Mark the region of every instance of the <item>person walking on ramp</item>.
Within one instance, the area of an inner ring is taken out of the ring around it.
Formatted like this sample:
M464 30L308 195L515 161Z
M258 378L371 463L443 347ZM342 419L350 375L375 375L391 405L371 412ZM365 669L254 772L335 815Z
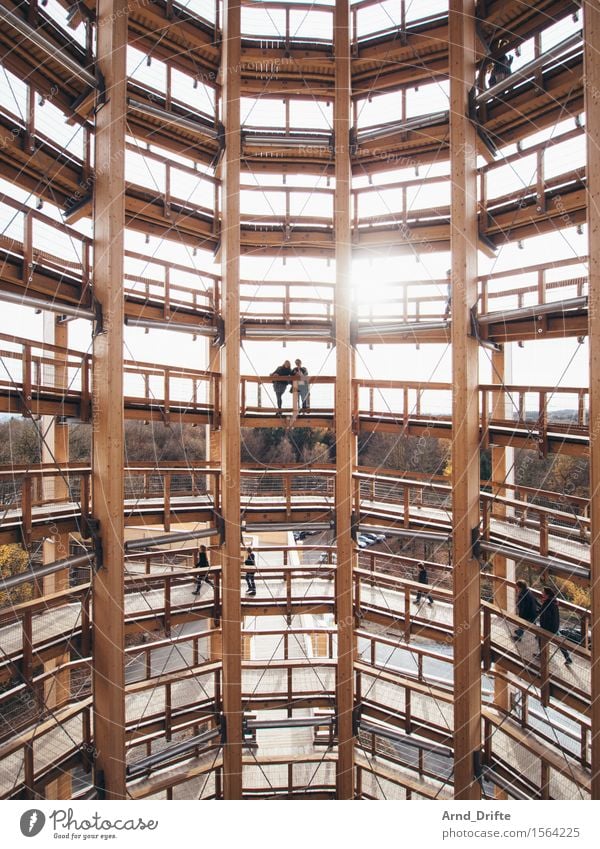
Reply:
M552 634L558 634L560 629L560 613L553 588L548 587L544 587L539 615L539 626ZM572 665L572 657L566 649L561 646L560 650L564 657L566 665ZM539 656L541 649L541 641L538 636L538 642L540 649L536 655Z
M207 549L205 545L201 545L199 551L197 560L194 568L201 570L196 577L196 582L193 594L195 595L200 593L201 586L203 581L211 586L215 586L210 578L210 566L207 555Z
M255 554L250 546L246 551L246 557L243 564L246 566L245 578L247 585L247 590L246 594L252 596L256 595L255 575L256 567L256 561Z
M521 579L515 583L518 589L517 606L517 612L519 617L529 622L534 623L537 618L539 611L538 604L531 590L526 581ZM515 642L519 642L523 635L525 629L518 627L515 631L512 638Z
M428 575L424 564L421 562L419 569L418 577L417 579L420 584L428 585ZM428 601L429 605L433 605L433 598L429 592L418 590L415 604L419 604L422 596L427 596Z

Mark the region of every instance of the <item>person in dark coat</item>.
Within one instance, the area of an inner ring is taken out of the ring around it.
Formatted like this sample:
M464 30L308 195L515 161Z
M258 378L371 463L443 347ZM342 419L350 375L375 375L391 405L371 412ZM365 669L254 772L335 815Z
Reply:
M247 585L247 595L254 596L256 595L255 575L256 565L256 560L255 555L251 547L248 547L246 551L246 557L243 564L246 566L245 578Z
M419 583L427 585L429 583L428 578L427 572L424 564L420 564L418 575L417 579ZM418 604L420 603L421 597L426 595L428 600L429 605L433 605L433 598L429 592L422 591L418 591L415 603Z
M273 382L273 389L274 389L277 401L277 415L281 415L282 407L282 397L288 385L290 385L290 381L284 380L277 380ZM287 377L293 374L290 361L287 360L273 372L272 371L271 376Z
M543 588L542 602L539 613L539 626L552 634L558 634L560 627L560 613L553 588L548 587ZM572 659L570 653L561 645L560 649L565 659L565 665L572 665ZM538 641L541 651L541 642L538 637Z
M490 88L497 83L503 81L510 76L513 59L512 55L503 53L494 60L492 64L492 69L489 81Z
M209 571L210 567L207 554L207 549L205 545L201 545L199 551L197 560L195 566L195 568L202 570L198 573L193 594L199 594L200 592L202 582L204 581L211 586L214 586L211 580Z
M519 580L515 583L518 589L517 606L517 612L519 617L533 624L536 620L539 612L538 604L530 588L525 580ZM518 627L513 635L513 640L518 643L523 635L525 629Z

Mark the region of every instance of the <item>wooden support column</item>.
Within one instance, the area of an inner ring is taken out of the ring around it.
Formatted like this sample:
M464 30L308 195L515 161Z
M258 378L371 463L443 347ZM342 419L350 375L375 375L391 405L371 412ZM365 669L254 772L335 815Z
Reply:
M223 755L224 797L228 799L240 799L242 795L242 722L241 683L240 508L240 321L239 298L240 263L240 62L240 35L241 21L240 0L225 0L222 59L223 119L225 130L225 149L223 157L222 218L222 305L226 336L221 358L222 374L222 509L225 532L223 552L223 707L226 723L227 740Z
M123 610L123 509L124 495L123 320L124 180L126 105L127 0L98 0L97 65L104 77L107 97L96 116L94 221L95 295L102 307L103 329L93 340L93 408L92 507L94 519L99 520L103 562L93 581L94 733L96 783L104 787L107 799L125 798L124 633Z
M474 778L474 753L481 751L481 673L479 564L472 554L472 533L479 528L479 426L478 403L478 344L471 334L470 311L477 301L477 238L476 132L468 117L468 94L475 81L475 0L450 0L449 15L450 90L451 225L453 406L452 470L454 636L454 777L455 799L480 799L480 786Z
M354 763L353 710L354 702L352 573L353 569L352 512L353 495L352 480L355 440L352 430L352 395L353 355L350 332L351 322L351 179L350 156L351 96L350 47L350 5L348 0L336 0L334 19L335 85L334 123L336 184L334 202L336 281L334 298L336 358L335 414L336 452L335 503L337 554L336 608L338 632L338 654L336 688L336 706L338 739L337 794L338 799L353 799Z
M501 580L493 582L494 602L509 613L515 613L515 590L507 586L507 581L515 583L515 562L496 554L493 557L493 573ZM513 449L491 444L491 480L498 483L510 483L513 479ZM501 351L492 353L492 384L509 385L512 379L511 374L510 343L506 343ZM491 418L506 420L512 417L512 405L505 392L492 392L492 405ZM514 511L500 500L494 504L494 515L505 517ZM513 493L501 486L495 491L501 499Z
M220 424L213 423L206 426L206 452L208 464L216 469L222 469L222 429ZM216 514L220 516L221 506L221 476L211 474L207 476L207 488L213 501ZM210 340L206 340L208 355L208 370L217 373L221 373L221 349L212 344ZM220 391L216 390L216 383L211 380L210 389L210 401L216 421L222 422L221 412ZM211 637L211 659L222 661L222 631ZM220 610L221 596L219 588L218 599L215 593L215 604L212 627L219 627L221 623ZM211 566L216 568L222 566L222 548L215 548L211 551L210 560ZM220 585L222 574L214 577L215 583Z
M69 425L57 421L56 417L44 416L42 420L42 432L46 435L41 448L42 463L55 464L60 468L66 465L69 459ZM70 693L70 672L56 672L46 682L44 688L44 702L49 709L65 703ZM46 312L43 318L43 337L47 344L66 348L68 344L68 323L59 323L56 313ZM58 533L44 539L43 547L43 563L48 564L69 556L69 533ZM66 772L45 787L45 797L49 799L71 799L72 783L70 773ZM55 352L56 365L43 367L51 373L44 376L44 385L51 385L57 388L66 388L68 380L66 366L61 360L59 352ZM41 489L44 499L59 499L68 500L68 490L64 478L57 476L42 481ZM43 595L48 595L69 588L69 570L65 569L43 578ZM50 672L57 667L69 662L70 654L66 652L44 663L44 672Z
M591 798L600 800L600 60L600 7L591 0L583 0L585 54L584 65L585 75L584 79L587 143L587 204L589 248L589 310L590 388L590 510L591 616L592 638L591 653Z
M498 580L493 582L494 603L510 613L515 613L515 590L506 583L515 581L515 562L495 553L493 559L493 574ZM509 482L507 478L512 479L512 469L513 449L492 444L490 449L491 459L491 473L492 481L500 483ZM492 353L492 384L511 384L511 370L510 343L506 343L501 351ZM494 675L494 704L506 711L510 711L511 686L502 678ZM492 419L510 419L511 411L506 409L509 403L504 392L494 392L492 398ZM507 516L508 512L505 504L500 500L494 506L495 515ZM496 786L494 796L498 799L508 799L507 792ZM501 486L499 490L493 489L502 498L506 496L507 490Z

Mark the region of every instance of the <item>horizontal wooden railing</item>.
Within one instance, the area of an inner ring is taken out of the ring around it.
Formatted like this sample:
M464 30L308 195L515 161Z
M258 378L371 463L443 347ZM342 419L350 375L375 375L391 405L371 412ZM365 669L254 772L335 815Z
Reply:
M150 260L142 253L127 251L125 257L124 292L126 298L146 303L155 301L162 305L164 320L169 321L176 312L190 313L202 312L209 315L218 314L220 307L220 277L212 273L179 263L170 262L154 257ZM199 279L200 284L192 285L192 278ZM182 281L190 280L190 285L184 285Z
M301 378L292 376L283 376L271 375L267 376L249 375L241 375L241 385L240 405L242 417L265 412L272 414L276 412L276 397L273 382L288 383L282 398L284 412L288 413L292 412L296 416L300 413L298 393L295 389L296 385ZM335 378L330 376L309 375L308 379L310 395L310 408L313 414L323 413L331 415L333 411L333 396L335 384Z
M8 372L0 378L0 391L13 400L14 410L28 416L33 412L53 412L43 406L47 402L54 402L64 406L62 415L90 422L91 412L91 355L70 349L2 334L0 334L1 354ZM220 375L214 372L124 360L124 402L128 417L144 419L158 417L168 425L172 416L182 418L191 414L212 416L212 411L219 408Z
M0 237L0 246L21 259L21 284L27 288L38 272L60 272L73 288L67 300L88 309L92 308L90 283L92 273L91 240L74 229L37 210L6 197L1 202L15 216L17 231L12 237ZM125 254L124 290L126 298L141 304L158 304L164 321L181 320L180 313L208 318L218 316L221 310L220 276L194 264L174 263L128 250ZM479 279L479 311L482 315L557 302L587 295L586 256L536 264L517 269L483 275ZM450 281L446 278L392 282L378 285L377 299L358 286L354 294L359 327L371 324L440 322L451 318ZM332 321L333 283L326 281L241 280L241 313L243 321ZM404 198L417 184L442 182L442 178L417 178L403 182L355 189L355 227L363 221L359 214L361 199L369 193L395 192ZM288 193L307 191L300 187L278 187L271 190ZM165 193L163 205L168 212L169 196ZM393 214L394 221L404 213L397 210ZM256 216L248 216L248 221L256 220ZM244 190L251 191L256 187L248 186ZM195 171L196 179L204 176ZM45 297L41 289L37 297Z
M435 745L447 745L452 713L433 723L431 711L421 712L429 702L451 711L453 663L452 656L413 641L414 635L435 635L440 642L451 642L454 629L451 613L451 593L446 589L360 568L355 570L354 609L362 624L358 629L357 696L363 718L426 740ZM589 767L589 652L550 634L490 604L482 604L482 661L487 674L510 679L518 691L507 719L535 735L549 751L547 756L554 769L563 749L585 771L576 774L579 787ZM219 699L219 664L213 660L213 651L218 652L220 630L210 626L204 631L129 647L126 655L129 746L148 753L154 740L168 739L177 731L197 728L214 716ZM279 640L278 657L271 661L243 660L243 698L247 710L330 708L334 698L336 628L303 627L278 631L245 629L244 641L264 637ZM0 710L33 698L37 719L45 722L41 695L53 674L69 673L72 677L89 669L89 655L48 672L34 674L40 659L34 616L43 612L89 599L89 585L24 604L2 617L0 627L11 621L21 622L23 645L28 645L29 661L22 663L23 678L0 697ZM145 630L149 615L167 632L171 618L197 605L193 599L172 597L180 584L190 591L194 573L142 576L127 580L127 595L144 593L149 605L128 606L127 618ZM322 593L323 580L331 586L335 571L308 564L302 567L258 567L256 584L272 584L278 593L260 593L248 603L260 606L277 599L284 606L299 599L293 587L296 581L304 601L315 602L315 608L332 595ZM390 773L406 767L401 756L371 740ZM553 709L558 717L541 730L538 702ZM432 618L429 605L414 606L417 591L433 595L436 617ZM555 654L560 647L567 647L575 659L574 667L564 667ZM34 756L28 787L38 786L42 775ZM53 708L56 713L75 709L76 704L67 696ZM519 626L527 632L521 644L513 643L509 634ZM541 640L541 659L530 658L538 635ZM417 778L426 784L436 778L422 768ZM219 594L201 602L209 615ZM491 738L487 742L489 762L497 764ZM370 632L371 620L385 625L385 632ZM0 758L18 751L2 744ZM307 580L316 581L318 593L304 587ZM201 676L203 694L191 693ZM556 733L565 734L565 745L557 743ZM219 567L214 568L214 580L218 581ZM152 703L142 694L152 692ZM80 688L78 700L87 693ZM572 725L575 713L581 717Z
M484 739L484 774L512 799L562 799L585 800L590 798L590 771L579 764L578 759L574 754L547 744L537 726L534 734L528 729L524 729L509 715L497 708L483 707ZM518 765L526 763L528 768L524 769Z
M77 703L58 710L46 720L17 735L0 747L0 798L43 798L45 786L77 765L87 765L88 769L93 756L93 744L91 738L91 697Z
M330 323L333 315L333 299L334 283L327 281L290 281L241 279L240 284L240 307L243 334L256 321L264 325L265 319L275 323L286 322L311 322Z
M586 566L590 527L586 498L502 482L483 481L481 494L482 538L502 542L579 566ZM81 463L69 463L58 469L51 464L0 468L0 530L19 527L24 540L31 540L34 527L41 529L67 512L77 525L90 513L90 467ZM404 528L416 528L426 524L446 534L451 528L451 485L444 476L398 476L380 469L376 472L356 471L354 475L354 508L365 531L371 525L401 523ZM152 510L167 532L171 530L176 517L195 510L207 515L220 511L221 491L220 470L212 466L197 466L183 462L167 462L155 465L133 464L125 469L125 510L130 519L138 512ZM290 520L297 511L320 511L325 518L331 512L335 470L327 464L311 467L290 467L265 469L245 467L240 470L242 506L246 520L270 507ZM564 542L578 543L569 547Z

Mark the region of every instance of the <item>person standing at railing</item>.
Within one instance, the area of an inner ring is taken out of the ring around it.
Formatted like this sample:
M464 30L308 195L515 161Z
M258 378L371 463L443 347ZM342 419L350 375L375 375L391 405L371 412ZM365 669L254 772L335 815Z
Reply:
M558 634L560 627L560 613L553 588L548 587L543 588L542 602L539 613L539 626L552 634ZM565 648L561 646L560 650L564 656L566 665L572 665L572 657ZM541 651L541 641L538 636L538 642L540 649L536 654L538 658Z
M492 70L489 81L490 87L491 87L497 83L503 81L511 75L511 68L514 57L508 54L504 54L493 61Z
M516 602L518 617L532 623L536 621L539 611L538 604L533 594L526 581L521 579L516 582L518 590L517 604ZM514 633L512 639L516 642L520 641L524 632L523 628L518 627Z
M284 381L276 381L273 382L273 389L274 389L277 401L277 415L281 415L282 409L282 398L285 391L290 382L286 380ZM291 368L291 364L289 360L285 360L283 364L274 370L270 376L276 376L285 377L292 376L293 372Z
M507 52L508 41L504 39L500 39L497 44L493 47L492 53L496 54L491 62L491 71L489 79L489 88L497 83L506 79L512 72L511 68L513 61L513 56Z
M302 361L299 359L295 359L295 367L293 370L293 375L299 378L294 384L292 388L296 387L298 392L298 407L300 412L308 412L310 409L309 388L308 373L307 369L302 365Z
M255 575L256 567L256 557L251 547L246 548L246 556L244 562L245 568L246 566L245 578L247 585L247 590L246 594L252 596L256 595Z
M422 562L420 565L417 579L419 583L427 585L429 583L428 579L428 575L424 564ZM424 591L418 590L415 604L419 604L422 596L427 596L428 601L429 605L433 605L433 599L430 593Z
M197 575L195 587L193 593L195 595L200 593L201 587L203 581L212 587L215 587L210 577L210 566L207 554L207 549L205 545L201 545L199 550L195 568L200 570Z

